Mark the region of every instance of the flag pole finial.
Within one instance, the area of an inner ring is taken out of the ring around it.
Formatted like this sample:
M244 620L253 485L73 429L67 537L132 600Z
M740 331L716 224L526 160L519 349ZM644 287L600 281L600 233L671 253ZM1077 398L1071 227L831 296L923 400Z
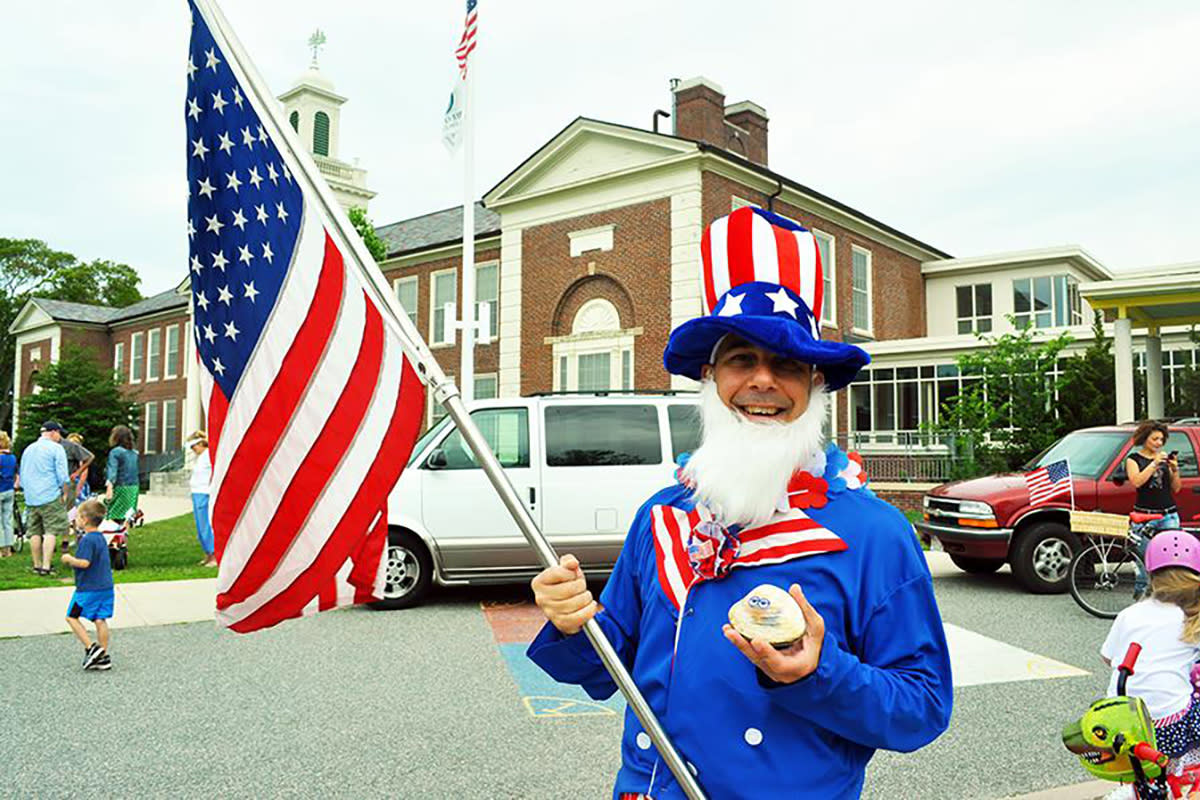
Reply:
M327 41L325 34L319 28L314 30L313 34L308 38L308 45L312 50L312 56L311 69L318 69L318 62L319 50Z

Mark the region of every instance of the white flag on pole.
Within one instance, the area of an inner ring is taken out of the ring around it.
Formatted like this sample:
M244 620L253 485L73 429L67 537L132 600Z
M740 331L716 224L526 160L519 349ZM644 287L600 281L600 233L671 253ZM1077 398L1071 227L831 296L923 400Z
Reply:
M456 81L449 98L449 102L443 117L442 138L443 144L452 156L457 152L462 142L462 130L466 98L464 80Z

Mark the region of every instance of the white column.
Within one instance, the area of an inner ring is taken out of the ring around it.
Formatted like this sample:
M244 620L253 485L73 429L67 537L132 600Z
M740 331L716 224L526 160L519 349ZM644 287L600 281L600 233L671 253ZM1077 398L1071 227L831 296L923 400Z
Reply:
M184 346L184 366L186 381L186 394L181 428L184 441L193 432L206 429L198 374L199 366L196 353L193 326L195 317L189 314L189 319L183 330Z
M1134 393L1134 372L1132 352L1132 328L1130 319L1123 317L1116 320L1114 329L1115 349L1114 353L1116 397L1116 423L1134 421L1135 416Z
M700 281L701 267L700 241L702 232L701 191L698 179L694 187L671 195L671 330L700 314L702 309ZM672 375L670 388L678 390L694 389L697 384L688 378Z
M522 229L508 227L501 223L501 253L499 309L499 362L498 397L517 397L521 395L521 364L522 274Z
M1164 386L1162 364L1162 354L1161 337L1157 328L1151 328L1146 338L1147 411L1148 418L1161 418L1164 413Z

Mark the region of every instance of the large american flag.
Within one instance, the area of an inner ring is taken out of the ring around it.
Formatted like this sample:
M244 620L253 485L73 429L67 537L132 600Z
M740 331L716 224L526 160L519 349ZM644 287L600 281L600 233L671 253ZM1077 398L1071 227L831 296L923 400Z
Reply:
M1038 468L1029 472L1024 475L1030 498L1030 506L1037 506L1045 503L1054 498L1064 494L1070 495L1072 490L1072 480L1068 461L1063 459Z
M204 13L193 4L186 105L189 249L196 349L213 467L210 506L218 560L217 619L241 633L271 626L282 620L379 597L384 585L388 497L414 444L423 409L424 390L388 319L392 312L375 299L360 265L302 171L296 154L261 103L275 101L253 82L254 68L217 43Z
M464 24L464 29L459 42L455 50L455 54L458 64L461 78L465 80L467 76L469 55L476 48L477 18L477 0L466 0L466 14Z

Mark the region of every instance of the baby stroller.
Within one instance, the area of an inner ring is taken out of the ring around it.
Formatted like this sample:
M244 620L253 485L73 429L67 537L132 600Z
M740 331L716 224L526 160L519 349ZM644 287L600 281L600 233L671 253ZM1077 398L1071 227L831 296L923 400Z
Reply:
M133 528L141 525L143 521L143 513L137 509L130 509L122 522L107 520L101 523L99 530L104 537L108 546L112 570L124 570L128 564L128 534Z

